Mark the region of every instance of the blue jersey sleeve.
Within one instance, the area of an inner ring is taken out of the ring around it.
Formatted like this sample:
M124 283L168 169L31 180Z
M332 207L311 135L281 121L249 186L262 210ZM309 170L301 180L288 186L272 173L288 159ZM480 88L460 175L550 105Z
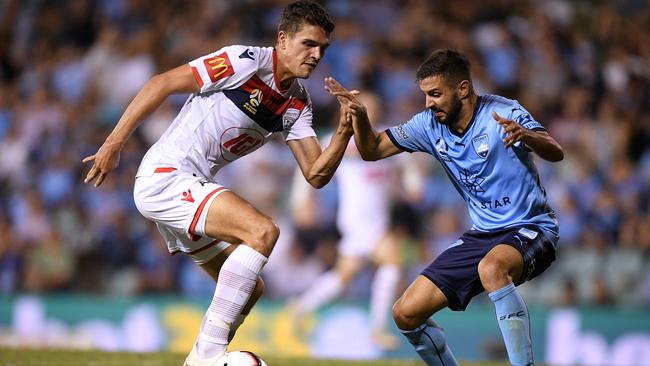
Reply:
M541 123L535 120L527 110L517 103L512 109L510 113L508 119L512 120L520 124L525 128L536 131L546 131L546 130Z
M387 135L395 146L403 150L411 153L417 151L426 152L430 151L430 147L428 147L427 127L427 120L430 126L430 116L428 119L425 111L414 116L408 121L399 125L390 128L385 131Z

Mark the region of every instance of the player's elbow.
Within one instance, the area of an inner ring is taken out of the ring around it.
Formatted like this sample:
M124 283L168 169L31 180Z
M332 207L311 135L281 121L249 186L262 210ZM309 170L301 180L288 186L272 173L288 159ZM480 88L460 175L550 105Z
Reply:
M169 84L164 74L157 74L152 77L145 85L142 89L149 95L159 95L163 97L163 98L168 96L171 94L171 90L169 90Z
M363 160L366 161L376 161L380 159L380 156L377 154L371 151L360 151L360 154Z
M564 151L561 149L559 149L555 157L555 161L554 159L553 162L559 162L563 160L564 158Z
M312 187L316 189L320 189L324 187L328 183L330 179L325 178L327 177L319 176L315 176L313 177L309 177L308 176L307 181Z
M309 181L309 182L312 187L316 189L320 189L324 187L327 183L328 182L319 181L315 180L313 181Z
M564 158L564 152L560 145L556 145L552 151L548 155L546 160L550 161L551 162L559 162L563 160Z

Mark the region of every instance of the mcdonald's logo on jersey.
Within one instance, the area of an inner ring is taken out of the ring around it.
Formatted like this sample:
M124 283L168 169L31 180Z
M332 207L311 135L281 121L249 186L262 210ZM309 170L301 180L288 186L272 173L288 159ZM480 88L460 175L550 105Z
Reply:
M204 63L205 67L212 82L215 82L223 78L230 76L234 74L234 70L232 66L231 62L226 51L220 54L206 59L205 58Z

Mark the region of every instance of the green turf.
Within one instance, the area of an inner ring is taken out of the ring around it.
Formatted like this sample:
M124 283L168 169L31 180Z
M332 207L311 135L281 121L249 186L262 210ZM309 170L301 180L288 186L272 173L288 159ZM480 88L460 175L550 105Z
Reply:
M22 349L0 348L0 365L7 366L59 366L84 365L99 366L103 365L112 366L132 365L143 366L181 366L185 355L173 353L133 353L89 351L50 350L32 349ZM335 360L268 357L260 356L271 366L408 366L425 365L421 362L414 360L383 360L361 361L347 361ZM462 366L502 366L506 363L463 363Z

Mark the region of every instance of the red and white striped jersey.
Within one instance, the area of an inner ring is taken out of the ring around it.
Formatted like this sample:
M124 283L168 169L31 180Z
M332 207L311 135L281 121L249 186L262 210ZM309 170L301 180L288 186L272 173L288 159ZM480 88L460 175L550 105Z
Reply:
M227 164L257 149L267 142L273 133L282 132L285 141L315 136L312 126L312 109L309 95L299 81L295 80L286 91L282 89L276 75L276 51L270 47L265 48L235 45L226 47L189 63L200 87L200 92L191 95L170 126L156 143L149 149L140 166L137 176L151 175L158 167L171 167L200 174L209 179L214 180L216 173Z

